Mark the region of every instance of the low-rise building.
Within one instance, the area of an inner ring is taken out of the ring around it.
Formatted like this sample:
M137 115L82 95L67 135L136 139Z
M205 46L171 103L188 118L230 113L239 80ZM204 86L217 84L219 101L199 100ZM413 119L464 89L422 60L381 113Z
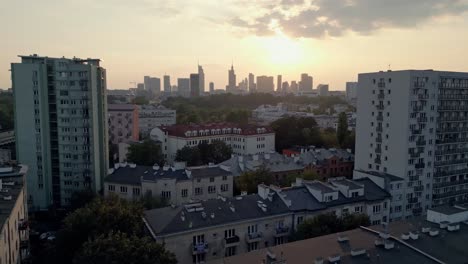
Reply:
M307 219L323 213L334 213L340 216L345 214L360 213L367 214L374 224L379 224L388 220L389 194L367 179L353 181L341 179L331 183L325 183L314 181L299 181L292 187L283 189L273 186L258 185L258 194L245 195L226 199L222 196L218 199L188 204L145 211L144 221L149 232L156 241L165 245L166 249L174 253L180 263L199 263L215 260L286 243L288 238L301 222Z
M22 165L17 167L13 166L0 165L0 225L1 229L0 236L0 263L23 263L23 261L29 254L29 241L28 220L27 195L25 178L28 170L26 166Z
M140 105L139 108L139 129L142 135L146 136L150 134L151 130L157 127L164 126L170 126L176 124L176 110L168 109L161 105L157 106L151 105Z
M136 105L126 104L108 104L109 126L109 139L111 143L116 145L120 143L125 143L131 141L138 141L139 137L139 121L138 108Z
M166 166L142 166L133 164L121 163L115 165L106 178L104 184L104 193L106 196L112 193L117 194L119 197L130 200L137 200L147 193L154 197L160 198L170 204L174 204L178 205L194 201L199 201L216 198L220 195L227 197L233 197L233 178L230 173L214 165L195 167L185 167L185 163L176 163L174 167Z
M154 128L151 132L151 139L161 142L163 153L168 162L174 162L177 151L186 146L191 147L197 146L202 143L211 143L215 141L222 141L231 147L234 154L241 155L266 153L274 150L275 146L275 133L269 126L242 125L231 123L210 123L206 124L177 125Z

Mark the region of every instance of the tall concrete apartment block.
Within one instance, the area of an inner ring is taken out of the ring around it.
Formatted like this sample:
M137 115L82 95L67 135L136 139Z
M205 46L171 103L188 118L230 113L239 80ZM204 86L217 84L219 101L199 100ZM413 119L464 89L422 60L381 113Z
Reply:
M425 213L428 208L443 204L467 202L468 196L468 73L447 72L428 70L404 70L360 74L358 83L356 151L355 168L359 170L378 171L402 177L404 181L402 197L393 197L393 199L403 199L403 217Z
M12 81L15 104L15 127L16 133L17 155L19 162L29 166L29 173L27 178L28 202L32 210L40 210L47 209L50 205L65 206L69 203L71 194L75 191L89 188L94 191L101 191L103 184L103 180L107 173L108 165L108 133L106 87L106 70L100 66L100 59L80 59L52 58L34 55L30 56L21 56L21 63L12 63Z

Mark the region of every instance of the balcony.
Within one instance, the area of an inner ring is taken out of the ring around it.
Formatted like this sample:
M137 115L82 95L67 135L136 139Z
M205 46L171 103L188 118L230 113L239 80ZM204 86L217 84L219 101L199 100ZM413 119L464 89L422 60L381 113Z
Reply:
M261 241L263 237L261 232L258 232L254 233L246 234L246 242L249 243L257 242Z
M378 136L376 139L376 142L381 143L382 143L382 136Z
M381 159L379 158L375 158L374 161L374 163L379 164L381 164Z
M379 127L376 127L376 132L381 132L379 133L383 132L383 128L381 126L377 126Z
M274 235L276 237L288 236L289 234L289 227L283 226L282 227L278 227L277 226L276 231Z
M468 127L442 127L437 129L437 133L451 133L462 132L466 132L468 131Z
M464 174L468 173L468 169L459 169L461 170L457 170L439 171L434 173L434 177L439 177L452 176L460 174Z
M20 220L18 224L18 229L21 230L27 230L29 226L29 225L28 221L24 220Z
M420 185L421 186L416 186L413 188L415 192L422 192L424 190L424 186Z
M384 100L385 98L385 94L383 93L379 93L377 97L378 97L379 100Z
M424 111L424 107L422 106L414 106L413 108L413 112L419 112Z
M453 154L464 153L468 152L468 148L457 148L455 149L436 150L435 152L435 155L442 155Z
M447 117L438 117L438 122L467 122L467 118L463 116L453 116L455 117L447 116L449 117L445 116Z
M413 152L409 153L411 158L419 158L420 156L420 152Z
M376 108L381 111L384 110L384 105L380 104L375 106L377 107Z
M418 99L421 100L427 100L429 97L429 95L427 94L418 94Z
M411 198L408 198L408 203L417 203L418 201L419 200L415 197Z
M418 117L417 120L417 122L422 123L426 123L427 121L427 117Z
M411 133L414 135L420 135L422 132L423 131L419 129L419 130L414 129L410 131L412 132Z
M378 85L379 88L385 88L386 87L385 82L379 82Z
M416 169L420 169L425 168L425 163L416 163L415 166Z
M377 117L377 121L381 121L382 123L383 119L383 115L378 115Z
M452 105L442 105L444 106L440 106L436 109L439 111L466 111L468 110L468 106L466 105L450 106Z
M193 255L207 253L209 248L209 246L207 242L199 242L201 243L192 244L192 253Z
M379 148L375 148L375 153L382 153L382 149L378 147Z
M235 246L239 245L240 240L239 236L236 235L231 237L225 238L224 239L224 243L225 247L228 247Z
M433 199L439 199L453 197L455 196L468 194L468 189L464 189L464 190L451 191L449 192L437 194L433 194Z
M468 159L464 158L466 159L457 159L445 161L437 161L435 162L435 166L443 166L454 165L459 164L468 163Z
M426 145L426 141L424 140L417 140L416 143L417 146L425 146Z
M468 142L468 138L460 138L452 139L446 138L448 139L436 140L436 144L448 144L459 143L463 143Z
M425 87L425 83L423 82L414 82L414 88L424 88Z
M455 186L463 184L467 184L468 183L468 179L464 179L466 180L460 180L444 182L435 183L433 184L433 188L442 188L450 186Z
M454 95L452 94L449 94L445 95L439 95L438 98L440 100L468 100L468 95L464 95L458 94Z

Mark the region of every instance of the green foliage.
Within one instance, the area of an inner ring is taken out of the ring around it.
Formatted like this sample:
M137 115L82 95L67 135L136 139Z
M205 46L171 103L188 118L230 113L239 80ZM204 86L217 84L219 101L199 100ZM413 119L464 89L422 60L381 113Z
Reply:
M144 96L138 96L136 97L132 100L132 104L143 105L149 104L149 100Z
M274 181L273 177L270 172L266 167L263 166L254 171L246 172L245 172L236 179L236 184L240 190L241 191L247 191L247 193L256 193L257 191L257 186L262 183L266 185L269 185L274 183Z
M302 179L305 180L320 180L320 176L314 171L309 170L309 171L306 172L302 174Z
M291 147L295 145L314 145L319 147L324 145L321 136L320 130L314 118L310 117L286 117L277 120L271 124L271 126L275 132L275 140L276 150L280 153L283 149Z
M147 210L164 207L168 205L167 201L156 197L153 197L151 193L150 192L146 192L142 198L141 196L140 202L143 207Z
M0 93L0 130L9 130L14 129L14 113L13 98L12 94L8 93Z
M76 210L65 218L63 222L63 227L59 232L57 236L56 251L60 263L69 263L76 253L86 241L91 240L101 235L106 234L112 231L118 231L132 235L143 235L143 208L138 204L121 199L115 195L104 198L98 198L84 207Z
M228 113L225 119L225 121L239 124L246 124L248 123L248 119L250 115L250 112L246 110L239 110L235 111L232 111Z
M96 193L89 189L88 190L84 190L78 191L73 192L70 199L70 207L71 211L73 211L77 209L85 206L96 198Z
M165 250L163 246L152 241L148 237L140 238L134 235L129 235L119 232L111 232L106 235L101 235L95 239L84 244L82 249L72 262L75 264L99 264L103 263L122 264L173 264L177 263L175 255Z
M328 213L319 215L311 219L308 219L298 225L297 229L291 237L291 241L301 240L330 234L354 229L360 226L370 226L370 221L368 216L364 214L349 214L342 217L338 217L333 213Z
M127 160L131 162L135 163L139 165L151 166L155 164L163 165L164 161L164 157L162 153L161 146L155 142L149 139L147 139L140 143L131 144L128 149Z
M217 140L211 143L202 143L197 146L191 147L185 146L181 149L177 151L176 156L176 161L186 161L188 166L194 166L203 165L211 163L219 163L226 160L230 158L232 151L231 147L222 141Z
M338 121L337 136L338 143L342 148L344 145L346 140L349 135L348 126L347 117L345 112L341 112L338 117Z

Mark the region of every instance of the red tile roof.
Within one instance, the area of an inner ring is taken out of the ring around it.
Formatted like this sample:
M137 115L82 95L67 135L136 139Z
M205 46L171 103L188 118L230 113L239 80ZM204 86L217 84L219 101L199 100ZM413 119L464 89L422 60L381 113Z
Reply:
M160 127L162 131L167 132L169 136L186 137L195 137L217 135L235 134L246 135L268 134L274 132L271 128L267 126L245 125L241 125L233 123L229 123L208 123L200 124L178 125L166 126ZM186 132L192 132L197 131L196 136L194 135L186 134ZM213 134L210 132L214 129L216 130L219 129L219 133ZM208 134L204 134L200 135L200 131L204 131L208 130ZM233 129L240 129L240 132L235 133ZM230 131L225 130L223 133L223 129L230 129Z

